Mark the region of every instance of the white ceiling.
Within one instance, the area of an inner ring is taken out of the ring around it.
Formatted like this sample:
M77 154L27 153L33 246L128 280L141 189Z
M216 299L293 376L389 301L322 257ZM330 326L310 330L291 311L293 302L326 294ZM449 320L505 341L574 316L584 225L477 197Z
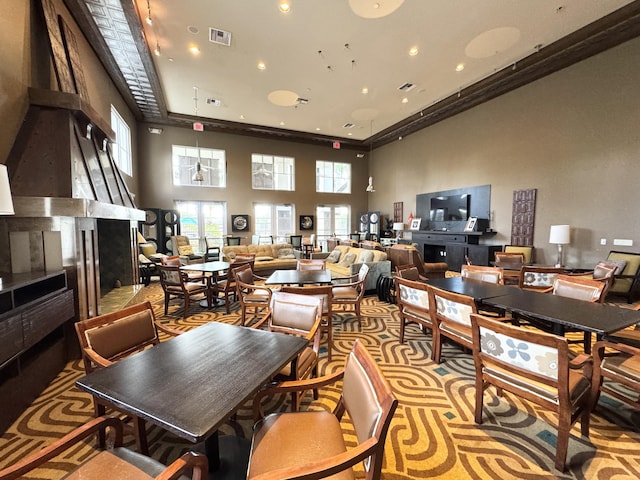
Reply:
M158 45L161 55L153 58L169 112L215 119L358 140L363 140L450 95L506 67L563 37L631 2L622 0L377 0L290 0L291 10L286 15L278 10L279 0L149 0L153 26L146 25L147 0L135 0L151 53ZM209 42L209 26L231 32L231 45L227 47ZM291 101L291 106L279 106L269 100L270 96ZM405 93L397 89L407 81L416 86ZM380 18L363 18L358 11L371 15L390 13ZM416 56L409 56L411 46L420 49ZM198 46L200 53L192 56L190 46ZM207 99L220 100L220 106L207 103ZM256 68L260 60L266 64L266 70ZM464 71L456 72L456 65L465 64ZM295 103L297 98L308 99L307 104ZM366 86L368 94L361 93Z

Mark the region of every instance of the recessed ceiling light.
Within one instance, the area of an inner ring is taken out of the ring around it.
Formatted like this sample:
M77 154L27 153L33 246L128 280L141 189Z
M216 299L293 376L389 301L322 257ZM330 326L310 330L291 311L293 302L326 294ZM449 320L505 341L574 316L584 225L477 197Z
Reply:
M285 122L283 121L282 121L278 124L281 126L285 126Z
M320 127L315 127L317 128L314 130L319 131L321 130Z
M199 29L197 26L191 25L187 27L187 31L192 34L194 34L194 35L199 33Z
M352 132L348 132L347 134L348 136L352 136L354 134Z
M408 99L409 98L405 97L400 101L404 104L408 103Z
M458 72L460 72L464 70L465 66L463 63L461 63L457 65L455 70Z
M281 1L279 5L279 10L283 13L289 13L291 8L291 6L289 2L287 1Z
M414 47L416 46L410 48L409 53L410 56L416 56L418 53L419 52L418 47Z
M369 93L369 91L367 87L363 87L361 91L361 93L365 95Z
M190 53L193 55L198 55L200 52L200 50L198 46L196 45L191 45L189 48Z
M245 118L245 117L242 113L240 116L241 121L242 120L246 119Z
M266 68L266 64L264 62L260 61L259 61L257 65L257 68L260 70L265 70Z

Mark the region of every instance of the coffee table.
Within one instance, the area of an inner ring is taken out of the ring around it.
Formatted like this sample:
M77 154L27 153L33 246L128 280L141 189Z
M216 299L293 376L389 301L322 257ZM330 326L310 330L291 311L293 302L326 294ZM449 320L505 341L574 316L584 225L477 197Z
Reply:
M307 284L332 284L331 272L327 270L276 270L269 276L265 282L266 285L281 285L296 284L300 286Z
M79 379L76 384L80 389L115 405L118 409L137 416L193 443L205 442L205 448L211 471L215 471L215 478L245 478L251 441L233 436L221 436L219 445L217 429L238 408L251 398L258 389L291 360L307 345L307 340L303 338L215 322L211 322L144 351L121 360L108 367L93 372Z

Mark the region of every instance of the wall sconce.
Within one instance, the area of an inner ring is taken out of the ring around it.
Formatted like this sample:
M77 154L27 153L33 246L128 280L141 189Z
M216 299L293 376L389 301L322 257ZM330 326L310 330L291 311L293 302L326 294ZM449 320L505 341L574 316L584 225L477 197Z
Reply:
M8 175L8 171L6 165L0 165L0 215L14 215L15 213L13 205L9 181Z
M570 225L551 225L550 230L549 243L557 245L558 250L557 261L555 267L561 267L563 264L563 245L570 243Z
M375 192L375 190L373 184L373 177L370 176L368 185L366 188L366 192L373 193L371 192Z

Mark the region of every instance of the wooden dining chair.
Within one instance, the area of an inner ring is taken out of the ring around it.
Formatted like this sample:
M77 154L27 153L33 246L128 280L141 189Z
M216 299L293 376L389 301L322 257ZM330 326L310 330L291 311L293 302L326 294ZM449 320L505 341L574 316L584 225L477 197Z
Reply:
M396 295L398 307L400 311L400 327L399 340L401 344L404 343L404 338L406 325L410 323L415 323L419 325L423 332L427 329L433 331L433 325L430 312L429 296L428 291L427 284L420 281L415 281L396 275L395 280Z
M326 260L322 259L298 259L296 267L297 270L316 271L322 271L326 270Z
M430 312L433 333L432 352L432 360L440 364L443 335L471 351L472 345L470 315L478 313L476 305L472 297L451 292L428 285Z
M391 387L374 358L366 350L360 340L356 339L343 369L322 377L293 382L285 382L256 394L254 401L254 413L262 419L255 424L248 469L247 479L262 478L281 479L292 478L319 479L323 478L354 479L353 467L362 461L365 480L380 480L383 461L385 441L389 427L398 403ZM262 410L262 400L271 395L315 388L336 384L342 380L342 385L333 413L325 410L298 412L274 413L264 417ZM355 434L353 440L346 440L341 422L345 412L351 421L347 429Z
M331 297L332 297L332 285L319 285L293 286L283 285L280 289L281 292L312 296L322 300L322 322L320 328L321 332L327 333L327 346L328 360L332 361L333 339L333 332L332 317L333 315Z
M317 376L321 335L321 329L323 300L317 297L277 291L272 295L269 311L251 328L260 328L264 326L269 331L305 337L310 343L293 361L278 372L273 378L276 383L289 380L301 380ZM292 411L297 411L304 391L292 392Z
M591 401L591 413L597 408L600 394L604 393L630 406L636 410L640 410L640 348L620 342L605 341L597 341L593 347L594 370Z
M573 424L580 418L582 435L589 437L590 399L592 380L592 358L584 353L572 359L567 340L563 337L515 326L473 313L470 318L471 322L472 342L476 374L475 385L475 422L481 425L483 410L483 393L488 386L494 385L501 396L503 390L555 412L558 416L558 431L556 447L555 468L564 472L570 431Z
M122 420L114 417L101 416L80 426L49 445L12 465L0 470L0 478L5 480L25 479L27 474L60 457L70 450L77 450L86 445L87 440L96 434L104 438L108 429L114 432L113 441L109 448L89 457L65 476L65 478L88 480L115 479L140 480L148 480L152 478L167 480L182 478L191 471L193 480L202 480L207 478L208 470L208 460L204 454L188 451L167 466L145 454L138 453L123 447L123 434L124 428Z
M252 267L250 262L246 262L232 269L236 284L237 297L240 302L241 310L241 325L247 325L247 314L252 312L252 318L268 312L272 296L272 290L263 284L258 284L254 282L264 282L264 278L254 274Z
M361 303L364 295L367 276L369 272L369 267L364 262L360 268L356 277L351 277L358 280L343 284L334 285L332 289L332 305L341 305L343 312L347 312L352 307L358 321L358 325L361 329Z
M197 296L206 295L208 286L207 284L191 282L186 272L182 271L180 267L172 266L160 266L160 282L164 292L164 314L168 316L168 309L171 298L182 298L184 305L183 314L183 318L187 317L192 297Z
M415 281L426 281L428 278L420 274L419 269L415 265L411 264L404 265L396 265L396 276L399 277Z
M550 293L553 289L553 284L557 275L564 273L564 269L559 267L543 267L524 265L520 271L519 282L518 284L521 289L530 290L546 293Z
M183 332L167 327L156 321L155 315L151 305L148 301L105 314L76 322L74 325L80 347L84 367L87 374L110 365L121 359L155 345L160 342L158 330L170 336L177 336ZM131 420L133 424L131 430L136 439L139 451L144 454L148 454L148 446L144 420L134 416ZM95 417L106 415L107 408L116 409L112 404L93 396ZM104 438L100 438L103 446Z
M170 256L166 256L161 259L161 265L166 266L181 267L183 264L181 260L179 255L172 255ZM188 278L192 282L197 282L199 281L204 283L206 280L205 275L201 272L194 272L184 271Z
M500 267L481 266L473 265L461 265L461 276L464 278L479 280L486 282L503 285L504 283L504 270Z

